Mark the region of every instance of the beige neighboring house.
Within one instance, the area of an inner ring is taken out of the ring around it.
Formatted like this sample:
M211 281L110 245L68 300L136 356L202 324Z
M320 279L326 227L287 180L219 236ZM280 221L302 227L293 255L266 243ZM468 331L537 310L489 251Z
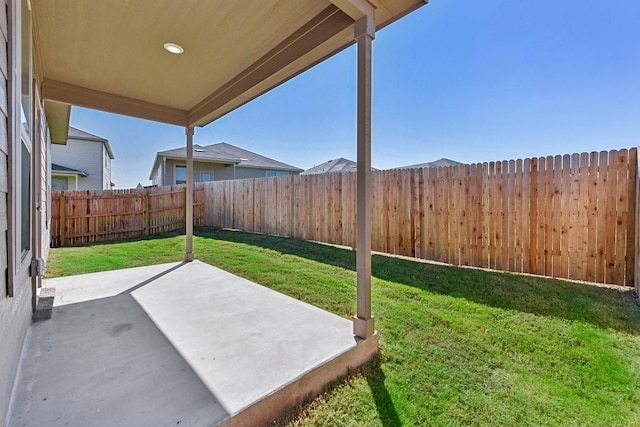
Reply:
M304 170L224 142L204 146L194 145L193 149L194 169L194 182L201 182L283 176L299 174ZM186 148L182 147L157 153L149 178L154 186L163 186L186 183Z
M67 143L63 145L55 144L51 145L51 185L54 190L101 190L111 189L113 185L111 178L111 161L115 158L108 140L104 138L70 126Z

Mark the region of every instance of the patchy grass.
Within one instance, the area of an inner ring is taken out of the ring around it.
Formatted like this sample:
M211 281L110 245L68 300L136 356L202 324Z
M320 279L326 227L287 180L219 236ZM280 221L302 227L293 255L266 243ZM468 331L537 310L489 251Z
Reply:
M343 425L389 426L412 425L583 425L640 426L640 308L631 293L534 277L440 266L375 255L372 260L374 313L381 336L381 352L374 364L333 385L328 392L286 419L285 424L300 426ZM286 238L202 228L194 239L194 251L198 259L350 319L355 310L355 255L353 251ZM182 260L185 238L172 235L161 238L52 250L48 265L50 277Z

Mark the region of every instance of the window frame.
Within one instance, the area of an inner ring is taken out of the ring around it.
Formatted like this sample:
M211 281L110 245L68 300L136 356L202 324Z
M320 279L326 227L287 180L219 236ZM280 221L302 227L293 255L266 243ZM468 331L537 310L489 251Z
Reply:
M271 178L276 177L290 176L290 172L286 171L278 170L266 170L265 175L265 177Z
M53 175L51 177L51 189L55 191L68 191L69 187L69 180L67 176ZM56 188L55 184L53 183L60 182L64 180L65 186L64 184L65 189Z
M186 165L178 164L174 165L173 183L176 185L185 185L187 182L187 170ZM177 172L178 168L184 168L184 182L178 182Z
M7 52L8 56L7 97L8 116L7 120L8 164L8 182L7 205L8 220L7 241L7 268L6 297L14 297L29 281L29 271L34 251L33 243L34 237L33 221L35 217L35 208L33 204L35 159L33 158L35 133L33 130L35 113L34 84L34 64L32 40L32 18L29 2L25 0L8 1L7 7L8 35ZM29 56L27 76L23 76L22 54L23 50L23 17L28 14L27 24L29 36L27 41ZM28 157L29 167L29 178L25 180L22 168L24 157ZM23 97L24 85L28 85L26 101ZM23 125L24 116L31 129L27 130ZM32 304L35 304L35 290L32 289ZM27 193L23 193L24 185L28 185ZM26 231L28 239L22 238ZM27 230L23 229L26 223Z
M210 171L201 171L200 174L200 182L210 182L214 181L214 172ZM205 174L210 175L210 179L205 181L204 176Z

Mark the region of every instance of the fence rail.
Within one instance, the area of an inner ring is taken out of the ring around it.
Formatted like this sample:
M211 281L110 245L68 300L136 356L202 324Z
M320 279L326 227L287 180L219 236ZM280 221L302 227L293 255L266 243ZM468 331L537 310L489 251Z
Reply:
M633 286L638 258L638 154L636 148L619 150L496 162L439 168L373 171L372 250L440 261L448 263L621 285ZM214 182L205 184L206 225L287 236L355 247L356 213L356 182L354 173L345 173Z
M618 150L436 168L377 171L372 174L372 250L440 261L447 263L629 286L638 285L640 257L638 150ZM194 223L326 242L354 247L356 243L356 173L280 177L197 183L194 192ZM138 190L52 192L52 246L64 246L166 232L184 228L185 185Z
M51 242L52 246L68 246L86 243L105 241L166 232L185 228L185 185L144 189L118 190L52 191L52 215ZM194 190L194 223L199 226L204 223L205 211L204 190L198 184Z

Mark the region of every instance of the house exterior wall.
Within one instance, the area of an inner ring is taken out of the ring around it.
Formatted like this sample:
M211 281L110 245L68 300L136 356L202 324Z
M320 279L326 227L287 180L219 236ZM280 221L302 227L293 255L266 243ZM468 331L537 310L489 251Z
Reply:
M102 160L103 164L102 173L102 179L103 189L111 189L111 159L109 155L105 145L101 143L102 149Z
M152 177L151 181L153 186L162 186L164 185L163 176L163 171L164 165L162 161L161 161L158 167L155 171L155 173Z
M78 177L78 190L104 189L110 189L110 171L106 180L103 174L104 162L104 144L98 141L69 139L66 145L59 145L55 144L51 146L52 163L86 172L88 177ZM75 189L75 181L69 181L69 189ZM110 170L110 158L109 160L109 172Z
M233 165L228 165L194 161L194 182L201 182L201 176L202 172L209 172L213 173L213 180L217 181L234 179L234 169ZM162 163L159 167L156 173L158 179L153 181L155 185L171 185L175 184L175 169L176 165L186 166L186 161L182 160L166 159L166 176L164 180L161 180ZM267 169L241 167L235 166L235 179L263 178L267 176ZM287 172L297 176L298 172ZM161 184L156 184L156 181Z
M7 421L11 395L25 338L31 321L34 293L32 289L32 281L28 273L28 266L32 257L33 244L29 243L30 249L21 253L21 226L26 220L29 225L36 206L30 206L28 217L24 217L21 210L21 197L20 188L25 183L20 181L21 171L22 144L20 133L20 86L21 74L17 64L20 64L20 43L21 35L20 10L22 2L18 0L0 0L0 344L0 424L4 425ZM32 132L33 136L28 148L32 165L29 183L30 200L33 200L34 189L38 189L39 185L33 179L36 170L41 167L41 156L34 156L36 144L41 144L41 139L37 132ZM33 123L40 112L37 105ZM39 231L31 229L31 234Z
M39 222L41 226L40 241L40 255L45 261L48 257L50 246L50 228L51 222L50 199L51 190L50 157L50 149L51 145L49 136L48 127L44 113L39 116L40 122L40 157L39 161L40 173L40 183L38 191L38 201L36 213L40 217ZM36 160L36 168L38 162Z

